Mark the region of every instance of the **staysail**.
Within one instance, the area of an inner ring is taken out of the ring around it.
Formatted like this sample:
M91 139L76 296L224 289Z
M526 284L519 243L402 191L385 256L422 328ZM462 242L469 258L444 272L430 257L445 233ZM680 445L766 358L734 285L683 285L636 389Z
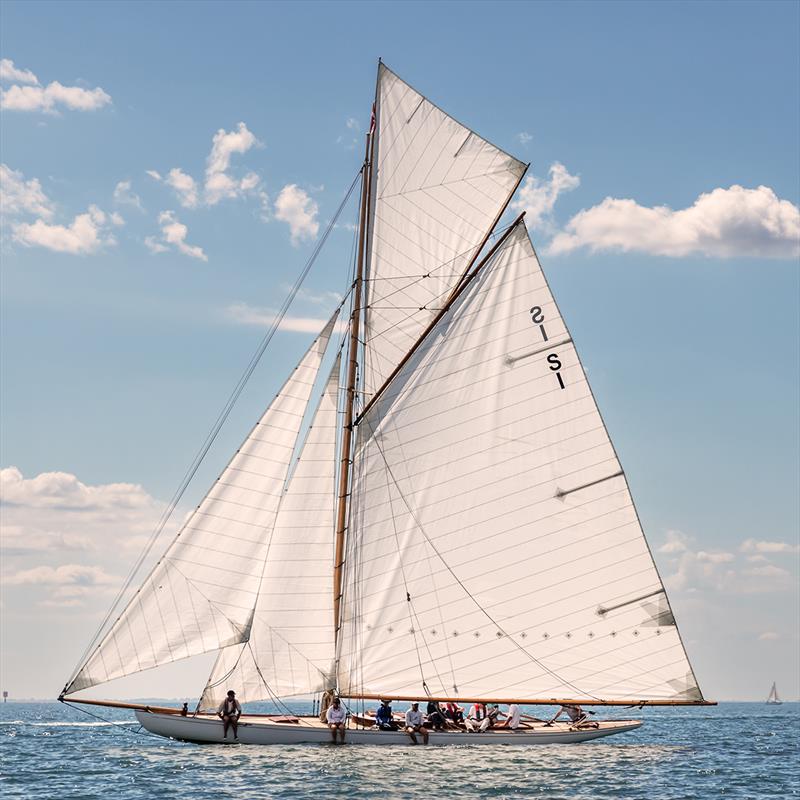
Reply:
M367 398L379 388L438 311L480 247L525 172L526 165L491 144L438 108L381 63L378 78L369 235L369 252L365 283L366 289L364 387Z
M619 463L567 329L550 292L524 225L519 222L474 280L466 287L359 423L354 473L338 678L342 694L485 697L670 700L702 700Z
M241 702L309 694L333 687L334 631L332 624L332 579L337 412L340 361L337 356L285 494L280 503L277 519L269 537L255 613L248 641L220 650L201 702L203 708L216 708L230 686L234 686Z
M338 314L337 310L197 508L193 511L161 559L66 687L65 695L136 672L245 641L249 636L270 532L273 527L306 407Z

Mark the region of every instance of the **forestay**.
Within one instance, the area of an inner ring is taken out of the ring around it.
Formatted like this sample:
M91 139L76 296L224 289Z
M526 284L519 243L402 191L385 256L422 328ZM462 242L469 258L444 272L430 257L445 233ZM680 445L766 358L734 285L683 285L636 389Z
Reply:
M202 708L216 708L230 686L235 687L240 702L308 694L333 687L334 641L332 591L333 538L335 497L334 483L338 387L340 360L337 356L286 492L281 501L276 522L269 538L261 583L249 641L223 649L219 654L201 701Z
M156 566L65 689L65 695L126 675L247 640L250 630L266 552L306 407L338 313L337 310L198 507L193 512Z
M518 224L501 248L461 294L359 424L338 681L343 694L367 693L483 697L702 700L639 522L624 475L596 405L568 331L552 297L523 223Z
M381 64L379 68L376 109L376 144L373 156L373 179L370 235L366 288L364 386L368 397L377 390L418 338L464 272L527 167L453 119Z

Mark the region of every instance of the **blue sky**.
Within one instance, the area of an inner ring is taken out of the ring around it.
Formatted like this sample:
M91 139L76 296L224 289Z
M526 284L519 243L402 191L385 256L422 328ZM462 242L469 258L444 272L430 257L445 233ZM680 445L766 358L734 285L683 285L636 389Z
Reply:
M799 6L795 3L143 3L3 2L0 56L9 61L0 131L4 182L2 249L2 461L17 504L4 512L3 682L15 696L48 696L57 691L157 512L171 494L265 329L257 323L279 306L359 167L379 55L406 80L493 142L532 164L522 196L545 270L572 331L626 472L705 693L721 699L761 697L775 678L788 695L798 697L798 364ZM310 340L307 332L280 332L197 482L191 500L218 470ZM324 320L345 285L356 209L350 204L291 315L300 320Z

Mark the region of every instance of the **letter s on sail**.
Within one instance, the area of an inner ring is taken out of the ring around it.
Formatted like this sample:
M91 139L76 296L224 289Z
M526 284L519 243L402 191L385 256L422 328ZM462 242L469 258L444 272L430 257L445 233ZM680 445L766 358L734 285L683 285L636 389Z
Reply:
M559 358L557 354L553 353L547 356L547 360L550 365L550 370L557 371L561 369L562 365Z

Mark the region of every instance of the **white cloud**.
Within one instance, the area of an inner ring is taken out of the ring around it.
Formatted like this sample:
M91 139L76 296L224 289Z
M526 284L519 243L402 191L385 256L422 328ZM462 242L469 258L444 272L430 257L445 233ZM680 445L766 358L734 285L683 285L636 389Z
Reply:
M685 592L720 592L728 594L759 594L785 591L791 588L792 580L790 572L767 562L766 557L760 556L756 566L751 562L752 556L737 556L734 552L697 549L693 539L679 531L668 531L667 540L658 550L664 557L671 571L666 572L665 582L669 588ZM738 549L740 553L750 550L752 540L747 540Z
M16 508L51 508L88 511L131 509L149 508L154 502L139 484L116 483L93 486L82 483L74 474L63 472L48 472L26 479L17 467L11 466L0 470L0 494L3 503Z
M92 543L89 537L79 534L64 533L57 530L32 530L24 525L17 524L13 525L0 524L0 550L7 554L20 554L47 551L86 551L92 549Z
M75 564L66 564L55 568L48 566L40 566L10 574L4 575L4 582L8 585L43 584L63 586L68 585L95 585L112 583L118 579L108 574L101 567Z
M188 208L195 208L198 204L198 191L196 182L192 177L178 168L172 168L164 179L165 183L173 188L178 196L181 205Z
M96 110L111 103L111 98L102 88L86 89L76 86L65 86L56 80L44 87L38 86L12 85L8 90L0 90L0 107L7 111L39 111L47 113L57 113L60 107L70 110L87 111Z
M26 586L43 587L49 590L47 596L39 601L38 605L58 607L74 607L83 605L85 600L92 595L106 593L121 583L121 579L106 572L102 567L95 565L66 564L55 567L44 565L34 567L3 575L3 583L7 586Z
M17 83L39 85L38 77L30 70L22 69L17 68L12 60L4 58L0 60L0 81Z
M142 211L144 210L140 198L136 193L132 191L132 182L128 180L118 182L114 190L113 195L114 202L120 205L130 205Z
M95 205L91 205L85 213L77 215L69 225L50 224L40 219L32 223L19 223L13 226L13 239L26 246L39 246L53 251L74 254L90 254L96 252L103 247L116 244L115 238L108 232L107 227L112 221L104 212Z
M225 310L225 316L230 320L238 324L262 327L271 327L277 319L276 311L269 309L253 307L243 303L229 305ZM294 317L284 316L279 325L278 330L292 332L318 334L329 320L320 318L302 317Z
M527 132L523 131L516 135L517 140L523 145L527 145L533 140L533 136Z
M359 123L357 119L353 117L348 117L346 121L346 127L351 130L355 131L359 131L360 127Z
M301 287L297 292L297 299L313 304L327 307L333 307L340 303L343 296L339 293L331 291L323 291L315 292ZM283 287L286 291L290 291L291 287L287 285Z
M790 574L788 570L771 564L766 564L762 566L748 568L742 571L742 575L782 579L788 578Z
M683 552L688 549L688 537L679 531L674 530L670 530L666 532L667 542L657 549L659 553L672 554Z
M759 635L758 640L761 641L771 641L778 640L780 637L778 633L771 631L766 631Z
M4 583L13 586L41 584L51 586L85 582L104 583L105 570L117 571L129 567L120 563L120 555L140 546L154 528L163 510L163 505L150 496L140 485L128 483L89 485L68 472L46 472L27 479L16 466L0 469L0 496L2 500L2 527L0 531L0 547L6 572ZM66 551L91 554L91 560L104 562L102 569L73 564L64 566L41 564L48 559L61 558Z
M534 176L527 176L519 191L518 198L511 203L511 208L517 212L526 211L526 222L533 227L537 226L550 227L552 214L556 202L562 193L575 189L580 183L580 178L569 173L565 166L559 162L554 162L549 169L549 179L544 180Z
M740 547L741 551L747 553L756 553L760 554L769 553L796 553L800 552L800 546L778 541L762 541L749 538L742 543Z
M605 250L633 251L665 256L680 257L695 253L718 258L749 257L774 258L796 258L800 253L800 209L789 201L779 199L771 188L763 186L751 190L735 184L728 189L718 188L700 195L690 207L676 211L666 206L644 207L630 199L605 198L599 205L580 211L550 243L549 252L553 254L567 253L583 246L594 252Z
M224 199L231 199L248 194L257 193L261 180L257 173L250 172L240 179L235 178L228 174L232 155L245 153L254 147L263 145L247 127L244 122L239 122L236 130L228 132L220 128L213 137L211 150L207 159L205 182L205 202L209 205L215 205Z
M295 184L287 184L280 192L275 202L275 217L289 225L292 243L296 245L304 239L312 239L317 236L319 225L317 220L318 204L302 189Z
M230 165L231 156L236 153L243 154L260 143L252 132L248 130L245 122L239 122L236 130L228 132L221 128L215 134L212 141L212 148L207 160L207 175L226 172Z
M44 193L38 179L34 178L26 181L22 172L11 169L5 164L0 164L0 211L5 216L14 216L22 214L32 214L49 220L53 214L53 207L51 202Z
M186 242L188 227L176 218L174 211L164 211L159 214L158 221L161 226L161 239L159 240L154 237L146 237L145 244L152 253L162 253L167 251L170 245L185 255L207 261L208 257L200 246L191 245Z
M145 245L150 251L152 253L156 254L168 252L169 248L153 236L147 236L144 241Z
M177 167L171 169L164 178L157 170L147 170L146 173L156 181L163 182L174 189L182 205L188 208L195 208L201 205L214 206L224 199L233 199L238 197L253 196L260 200L262 208L262 215L266 220L269 210L269 199L262 185L260 175L251 171L240 178L230 174L231 159L234 154L243 154L255 147L264 146L247 127L244 122L240 122L234 131L218 130L212 140L211 150L207 158L204 182L201 182Z

